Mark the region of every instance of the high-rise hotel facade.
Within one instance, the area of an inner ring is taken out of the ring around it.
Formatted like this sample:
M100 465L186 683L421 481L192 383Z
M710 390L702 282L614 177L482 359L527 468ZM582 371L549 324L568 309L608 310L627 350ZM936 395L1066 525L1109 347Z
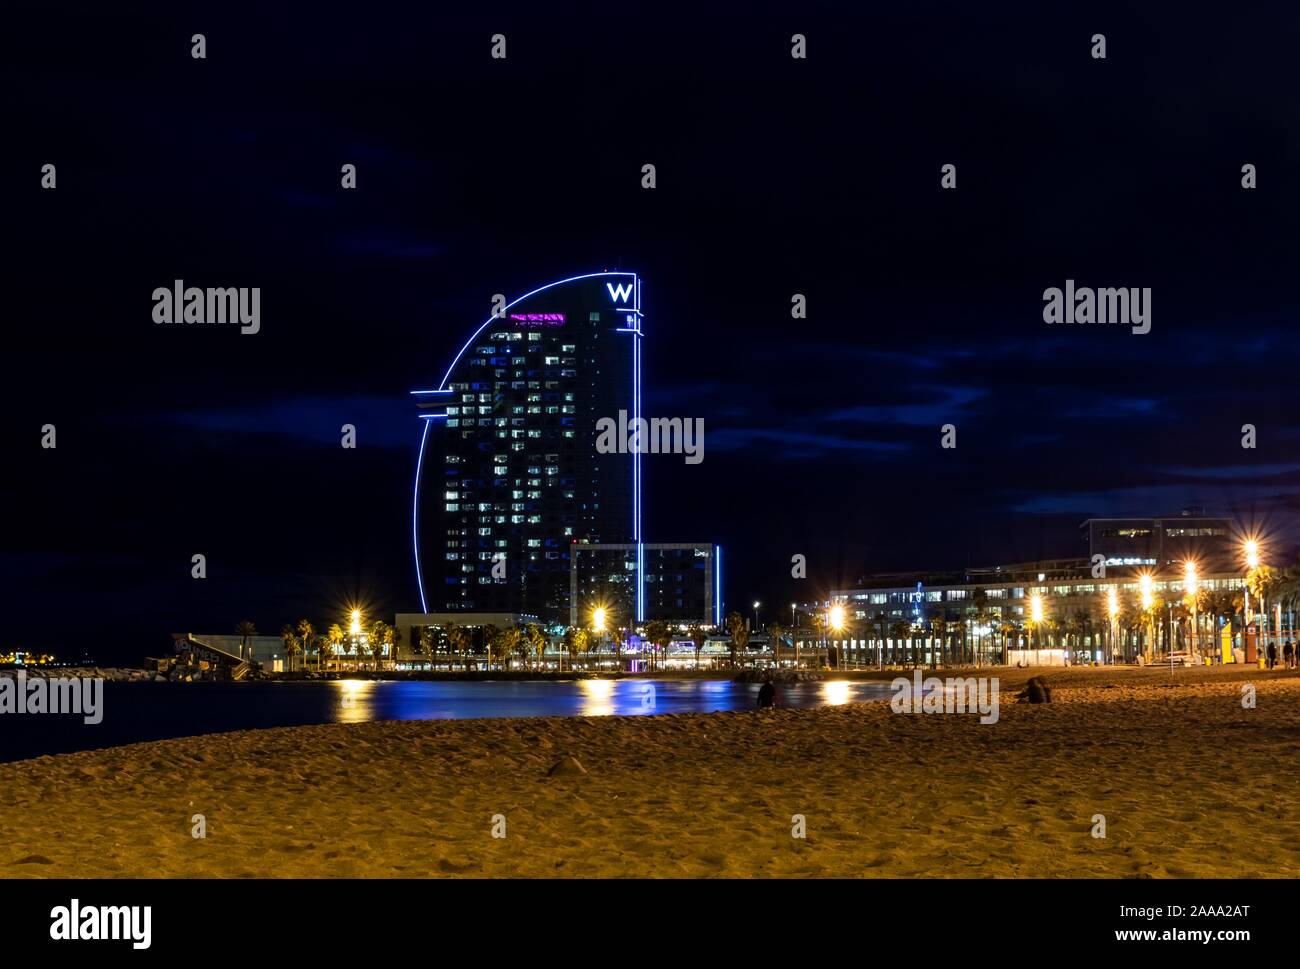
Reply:
M625 411L630 419L641 415L642 282L634 272L610 271L575 276L543 286L496 310L468 339L437 386L413 391L423 426L417 463L412 527L419 592L424 613L517 613L565 623L571 614L570 547L575 544L628 544L641 549L641 454L597 453L596 421Z

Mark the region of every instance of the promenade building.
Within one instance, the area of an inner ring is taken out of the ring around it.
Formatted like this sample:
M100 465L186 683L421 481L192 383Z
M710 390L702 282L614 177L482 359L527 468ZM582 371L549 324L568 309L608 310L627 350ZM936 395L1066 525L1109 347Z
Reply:
M1188 578L1182 561L1106 567L1104 577L1095 577L1091 557L942 572L911 572L865 577L851 588L835 589L823 609L842 608L843 632L799 630L803 644L836 643L844 652L845 661L871 665L918 662L1045 665L1084 663L1134 662L1174 653L1221 657L1223 649L1242 645L1242 630L1231 626L1229 617L1238 613L1245 583L1244 571L1196 571L1196 601L1188 599ZM1147 593L1152 607L1143 608Z

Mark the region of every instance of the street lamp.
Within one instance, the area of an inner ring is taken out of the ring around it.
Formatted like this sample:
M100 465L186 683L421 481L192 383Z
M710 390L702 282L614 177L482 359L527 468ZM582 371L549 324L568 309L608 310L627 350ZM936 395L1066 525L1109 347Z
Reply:
M1197 645L1197 613L1196 604L1197 582L1197 567L1194 561L1188 560L1185 564L1185 575L1184 586L1185 594L1190 598L1192 615L1191 634L1191 653L1193 657L1198 656ZM1171 673L1173 668L1172 655L1171 649Z
M1119 611L1118 595L1117 586L1112 584L1108 587L1107 592L1108 604L1107 609L1110 621L1110 650L1112 660L1114 656L1113 641L1115 635L1117 618Z
M1153 581L1150 574L1143 574L1139 581L1141 593L1141 599L1143 610L1148 614L1149 634L1147 646L1147 652L1152 652L1153 643L1149 640L1153 634L1153 620L1150 613L1154 603L1153 588Z
M754 628L756 634L758 629L758 624L757 613L759 608L761 604L759 601L755 600L752 605L753 605L754 615Z
M831 607L829 614L829 620L831 628L838 634L844 629L845 623L845 609L841 604L836 604ZM842 662L837 648L837 668L842 668Z
M1031 637L1035 628L1037 628L1043 619L1043 609L1042 598L1040 594L1034 593L1031 597ZM1038 659L1038 650L1036 647L1036 664ZM1041 631L1039 631L1039 642L1041 645Z
M1249 594L1249 573L1258 568L1260 563L1258 542L1253 539L1247 539L1244 544L1244 551L1247 568L1247 574L1243 585L1244 591L1244 617L1247 627L1251 622ZM1245 635L1243 631L1243 647L1244 649Z

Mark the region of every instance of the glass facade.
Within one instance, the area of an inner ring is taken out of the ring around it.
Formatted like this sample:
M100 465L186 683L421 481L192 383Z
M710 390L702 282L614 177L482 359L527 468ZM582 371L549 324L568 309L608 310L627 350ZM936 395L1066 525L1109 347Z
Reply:
M482 325L460 351L437 389L413 392L424 425L416 477L413 524L417 577L423 610L527 613L563 623L569 617L570 549L573 543L639 542L639 456L595 451L596 422L626 413L628 421L639 414L641 316L639 278L627 271L576 277L546 286L514 301Z

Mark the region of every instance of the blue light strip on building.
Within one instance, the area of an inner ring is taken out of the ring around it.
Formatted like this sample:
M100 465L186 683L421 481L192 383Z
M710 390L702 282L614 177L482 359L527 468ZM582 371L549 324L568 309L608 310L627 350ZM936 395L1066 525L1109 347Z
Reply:
M424 423L416 469L413 505L413 539L417 577L417 585L421 601L422 611L428 613L427 602L424 591L420 563L420 557L418 545L418 516L421 472L426 440L431 423L427 419Z
M715 626L722 626L722 599L721 594L722 584L721 580L722 572L722 553L720 545L714 545L715 592L714 597L714 618Z
M645 622L645 581L644 538L642 530L642 476L640 447L632 455L634 463L634 539L637 545L637 622ZM636 314L636 330L633 336L634 344L634 418L639 422L642 417L641 398L641 334L640 329L642 316L641 307L641 282L638 276L634 281L634 310Z

